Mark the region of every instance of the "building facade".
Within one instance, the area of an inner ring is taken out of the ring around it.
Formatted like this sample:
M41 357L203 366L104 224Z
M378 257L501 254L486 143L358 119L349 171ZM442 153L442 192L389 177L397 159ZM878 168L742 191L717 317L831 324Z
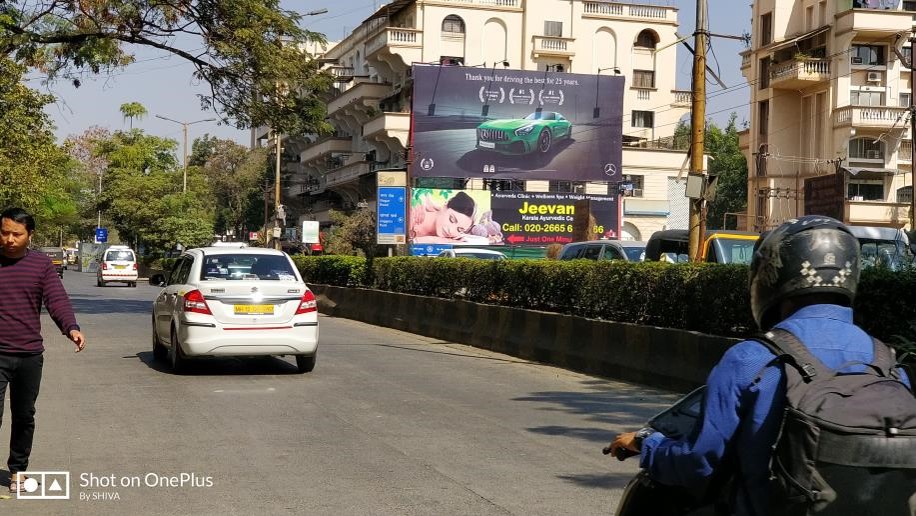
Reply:
M691 93L675 89L677 10L669 6L582 0L394 0L373 14L343 40L327 50L323 57L327 70L336 76L336 88L327 96L328 119L336 128L335 134L287 146L296 156L283 166L297 177L284 194L296 198L299 218L327 222L329 209L349 209L359 205L374 207L377 170L408 169L411 114L411 66L415 63L537 70L554 73L622 74L626 81L623 115L623 178L634 183L633 196L625 198L623 231L625 238L645 239L657 229L687 226L687 203L683 196L683 184L678 178L685 162L685 152L671 150L676 123L690 111ZM605 183L575 184L569 181L516 181L508 187L534 191L571 191L589 193L616 193L616 185ZM493 188L487 182L477 179L459 185L470 189Z
M849 224L897 227L907 226L913 193L910 118L912 87L907 62L912 54L908 40L916 13L916 2L893 0L756 0L752 5L752 46L742 54L742 70L751 91L750 129L742 135L742 146L748 162L748 228L760 230L776 226L784 220L811 212L838 216Z

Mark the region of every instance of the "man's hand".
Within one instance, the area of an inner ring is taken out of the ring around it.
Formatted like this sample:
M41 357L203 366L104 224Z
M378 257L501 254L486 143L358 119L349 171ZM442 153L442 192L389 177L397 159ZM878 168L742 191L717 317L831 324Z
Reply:
M636 441L637 432L626 432L618 435L610 446L610 453L620 460L624 460L628 456L640 454L640 449Z
M82 333L78 330L71 330L68 335L68 338L74 343L76 347L75 352L77 353L83 350L85 346L85 338Z

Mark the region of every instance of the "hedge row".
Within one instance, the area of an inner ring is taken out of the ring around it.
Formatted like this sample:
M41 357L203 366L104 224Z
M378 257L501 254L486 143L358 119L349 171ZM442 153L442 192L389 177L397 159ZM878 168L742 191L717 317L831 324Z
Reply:
M340 286L373 288L418 295L452 298L625 322L684 329L729 336L745 336L756 331L750 310L746 266L739 265L608 262L524 260L491 261L454 259L442 260L417 257L377 258L369 265L363 258L336 256L296 256L295 260L307 282ZM899 344L914 343L916 337L916 270L895 272L879 269L868 269L863 273L856 308L857 323L881 339Z

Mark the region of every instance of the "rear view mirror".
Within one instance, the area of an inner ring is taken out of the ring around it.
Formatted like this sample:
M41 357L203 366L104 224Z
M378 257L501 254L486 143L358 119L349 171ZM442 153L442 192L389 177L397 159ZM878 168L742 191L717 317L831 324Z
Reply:
M149 284L152 286L164 287L166 284L165 278L163 274L153 274L149 279Z

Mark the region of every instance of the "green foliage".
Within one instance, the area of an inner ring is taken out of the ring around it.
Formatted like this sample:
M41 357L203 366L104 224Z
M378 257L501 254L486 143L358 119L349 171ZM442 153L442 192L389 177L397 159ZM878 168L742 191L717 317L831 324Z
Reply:
M76 210L74 202L70 199L69 190L72 185L67 175L74 165L71 159L55 142L52 123L43 109L53 101L53 96L40 94L26 87L21 81L25 69L0 55L0 114L2 118L0 131L0 206L19 206L33 213L36 217L39 229L48 224L57 225L69 218ZM55 227L51 231L56 235L59 228Z
M195 141L192 162L201 163L204 176L216 202L217 209L216 216L222 223L220 230L230 228L234 230L236 235L242 235L250 228L261 226L246 226L246 213L252 208L251 204L255 204L258 209L262 207L256 196L260 191L260 181L264 173L267 161L267 150L262 148L251 150L230 140L206 137Z
M732 113L728 123L724 130L712 124L708 126L705 139L706 151L711 157L709 168L709 173L718 177L715 201L709 204L707 216L707 224L710 229L727 229L723 224L726 213L743 213L747 206L747 183L748 173L746 159L739 147L739 139L736 124L736 114ZM735 218L731 217L727 222L729 229L735 229Z
M331 129L325 119L326 107L320 95L332 85L332 78L307 51L325 43L322 35L303 29L300 24L301 15L281 8L280 0L225 0L215 1L105 0L37 2L33 0L2 0L0 4L0 55L43 71L50 80L67 79L78 87L83 74L111 73L134 61L133 48L138 45L157 49L167 55L179 56L195 67L194 77L209 84L209 94L200 96L202 107L214 109L225 121L232 120L238 128L269 126L287 134L322 133Z
M349 255L361 252L363 256L372 258L376 256L378 251L376 232L376 215L374 211L366 208L361 208L349 214L332 210L330 216L333 225L326 238L326 249L328 253L333 254Z
M516 260L500 261L414 257L376 258L370 275L365 258L329 255L319 257L299 256L293 257L307 282L352 287L357 286L418 295L452 298L638 324L684 329L728 336L747 336L757 331L750 310L747 286L748 267L743 265L699 264L672 264L659 262ZM886 269L873 268L863 271L855 308L856 320L867 332L903 350L916 352L916 298L908 294L916 289L916 269L895 272Z
M130 121L130 128L133 129L133 123L134 119L143 119L148 113L147 109L139 102L131 102L129 103L125 103L120 106L120 111L124 119Z

